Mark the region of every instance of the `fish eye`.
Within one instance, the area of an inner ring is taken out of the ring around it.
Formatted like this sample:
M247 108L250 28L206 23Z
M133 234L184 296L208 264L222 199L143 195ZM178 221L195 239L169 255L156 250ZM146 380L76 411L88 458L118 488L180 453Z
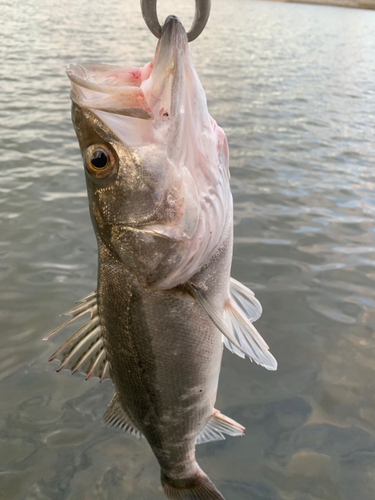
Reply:
M90 160L93 167L97 169L102 169L106 167L108 163L108 159L109 159L106 153L106 152L101 149L98 149L92 153Z
M105 178L111 175L115 169L116 164L115 157L114 153L106 146L102 144L96 144L88 147L85 152L84 158L85 162L85 166L89 174L90 174L97 178Z

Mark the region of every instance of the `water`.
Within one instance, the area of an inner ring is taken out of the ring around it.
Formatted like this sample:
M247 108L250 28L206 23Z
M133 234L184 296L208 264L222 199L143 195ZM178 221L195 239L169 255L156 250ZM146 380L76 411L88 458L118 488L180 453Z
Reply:
M246 437L199 446L199 462L228 500L371 500L375 493L375 313L374 159L375 12L319 6L234 0L215 0L208 28L191 47L197 69L206 90L211 113L226 130L231 150L231 169L235 211L235 243L232 275L254 289L265 310L257 325L280 364L275 374L225 352L223 361L217 407L246 426ZM95 289L97 259L95 242L89 218L81 159L70 119L69 85L64 68L69 63L89 60L139 66L150 60L156 42L141 20L138 1L26 1L20 3L1 0L2 26L0 81L1 154L0 209L1 348L0 353L0 500L150 500L163 499L157 465L147 445L102 427L99 422L114 391L109 380L99 384L64 372L57 375L45 361L66 335L42 343L42 337L60 323L57 315L70 308L73 301ZM189 26L194 2L163 1L160 6L161 18L174 12Z

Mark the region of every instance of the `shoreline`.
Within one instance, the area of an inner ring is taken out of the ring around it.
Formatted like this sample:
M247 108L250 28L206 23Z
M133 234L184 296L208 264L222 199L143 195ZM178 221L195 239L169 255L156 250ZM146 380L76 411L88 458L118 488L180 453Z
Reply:
M375 0L270 0L275 1L287 3L301 3L317 5L323 5L340 7L351 8L355 8L363 10L363 9L368 10L375 10Z

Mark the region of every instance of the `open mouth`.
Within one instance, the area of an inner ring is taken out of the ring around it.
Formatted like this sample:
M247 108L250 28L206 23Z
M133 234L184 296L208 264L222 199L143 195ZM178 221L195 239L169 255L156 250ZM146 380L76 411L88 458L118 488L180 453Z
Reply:
M90 63L68 65L67 73L72 85L71 97L76 104L96 110L124 116L129 116L148 120L160 116L160 101L165 100L170 101L173 81L178 67L184 64L187 47L187 35L181 23L176 17L170 16L163 27L163 33L155 52L153 60L141 68L123 68L118 66Z

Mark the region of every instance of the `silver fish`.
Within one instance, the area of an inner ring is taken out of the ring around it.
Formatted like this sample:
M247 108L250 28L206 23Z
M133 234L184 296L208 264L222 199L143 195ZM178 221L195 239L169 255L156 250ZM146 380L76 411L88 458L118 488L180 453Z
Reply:
M252 323L262 312L260 304L250 290L230 277L233 238L232 197L229 184L228 147L224 132L209 115L204 92L193 65L184 28L176 17L170 16L166 22L153 60L143 68L125 68L95 64L71 65L67 72L72 84L72 115L84 162L91 218L98 244L99 262L97 290L82 299L80 304L66 313L71 317L53 333L88 312L91 318L69 338L49 359L60 359L58 371L64 368L85 373L88 377L111 378L116 392L104 416L104 422L136 436L146 438L160 464L161 480L166 496L171 499L224 499L197 463L195 457L195 444L242 435L245 428L214 408L224 342L231 352L250 359L270 370L276 370L277 363Z

